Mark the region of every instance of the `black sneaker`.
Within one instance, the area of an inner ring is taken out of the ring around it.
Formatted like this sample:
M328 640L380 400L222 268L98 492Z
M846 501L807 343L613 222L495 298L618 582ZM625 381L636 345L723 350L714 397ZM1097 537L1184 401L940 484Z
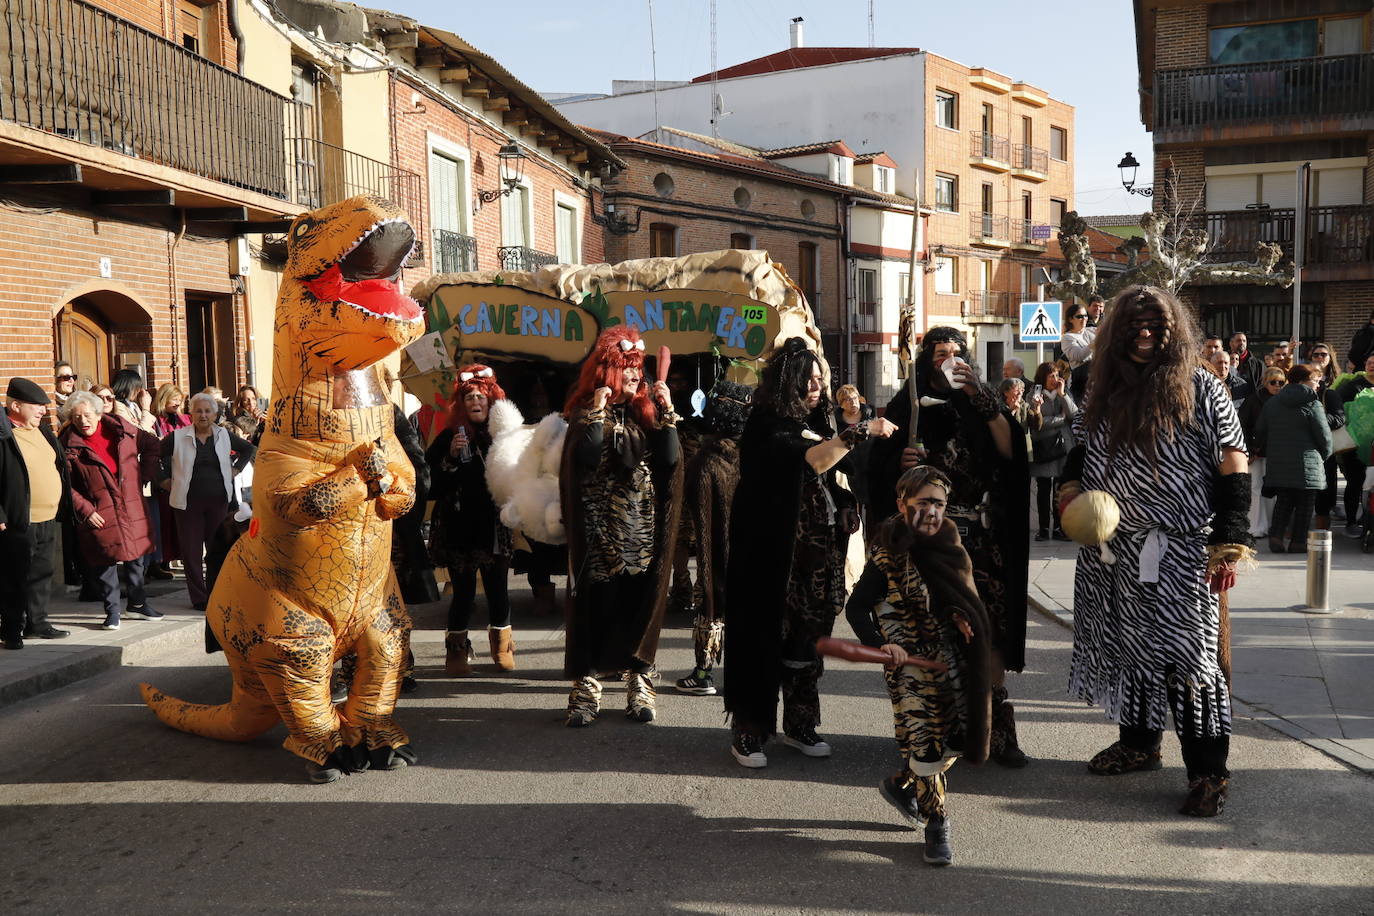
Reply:
M138 607L131 606L125 609L124 616L135 619L152 620L158 620L163 619L164 615L151 607L151 605L146 604Z
M938 819L932 818L925 828L924 833L925 846L922 859L928 864L939 866L946 866L951 865L953 855L950 840L950 832L949 819L947 817Z
M108 631L117 631L120 627L120 620L118 614L107 614L105 620L98 629Z
M811 757L830 757L832 750L831 746L818 736L812 728L795 734L784 734L783 743L800 751L805 755Z
M708 671L699 678L695 673L676 681L676 688L678 692L692 695L705 696L717 695L717 690Z
M1041 542L1046 541L1051 537L1048 529L1042 529L1038 529L1034 537L1034 541Z
M903 818L916 829L924 827L926 823L916 804L914 785L906 773L898 773L884 779L879 785L879 789L884 799L896 809Z
M740 765L749 768L762 768L767 766L767 758L763 751L764 740L744 732L736 732L731 747L731 753Z

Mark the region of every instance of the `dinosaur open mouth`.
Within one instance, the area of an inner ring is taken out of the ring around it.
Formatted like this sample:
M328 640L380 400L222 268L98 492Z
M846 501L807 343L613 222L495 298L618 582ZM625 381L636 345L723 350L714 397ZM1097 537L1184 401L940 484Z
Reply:
M423 313L418 303L401 292L396 279L401 266L409 256L415 245L414 233L409 224L400 218L377 223L361 236L337 263L312 280L304 283L320 301L342 301L372 317L414 323L423 320Z

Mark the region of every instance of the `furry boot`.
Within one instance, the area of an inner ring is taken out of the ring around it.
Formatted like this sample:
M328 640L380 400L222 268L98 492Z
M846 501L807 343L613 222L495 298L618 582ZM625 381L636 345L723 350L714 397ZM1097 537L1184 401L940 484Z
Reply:
M505 671L515 670L514 651L515 645L513 639L511 626L501 627L489 627L489 639L492 659L500 670Z
M1008 700L1008 693L1005 687L993 687L992 700L990 751L991 758L1001 765L1010 768L1020 768L1026 766L1029 760L1019 746L1014 717L1014 707Z
M473 673L472 664L474 657L472 645L468 637L468 631L449 631L445 638L445 647L446 651L445 666L446 675L450 677L467 677Z

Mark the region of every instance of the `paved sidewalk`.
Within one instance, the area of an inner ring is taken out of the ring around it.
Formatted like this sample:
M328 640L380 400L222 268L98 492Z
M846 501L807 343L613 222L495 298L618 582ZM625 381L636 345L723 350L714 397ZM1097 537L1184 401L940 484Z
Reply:
M168 581L151 581L146 585L150 605L166 616L158 621L123 619L119 631L99 630L105 616L100 602L77 602L77 590L69 590L55 582L48 617L55 627L72 631L70 636L61 640L25 639L23 651L0 650L0 707L41 694L119 666L150 663L162 654L203 643L204 615L192 609L183 578Z
M1241 572L1237 586L1231 593L1233 687L1238 711L1367 773L1374 773L1374 555L1361 553L1358 542L1344 537L1335 532L1329 602L1340 613L1313 616L1293 609L1305 603L1306 555L1272 555L1261 543L1256 569ZM1076 545L1060 542L1031 543L1030 596L1032 605L1071 628Z

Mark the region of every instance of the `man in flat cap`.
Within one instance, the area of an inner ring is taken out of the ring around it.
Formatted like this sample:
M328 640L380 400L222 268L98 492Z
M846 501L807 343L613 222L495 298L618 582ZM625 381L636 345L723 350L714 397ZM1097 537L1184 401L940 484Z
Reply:
M56 629L46 618L53 567L55 543L60 529L58 518L69 502L65 460L54 433L43 421L51 399L33 380L15 377L10 380L6 394L6 412L0 419L0 639L6 649L23 649L23 636L53 639L67 637L70 631Z

